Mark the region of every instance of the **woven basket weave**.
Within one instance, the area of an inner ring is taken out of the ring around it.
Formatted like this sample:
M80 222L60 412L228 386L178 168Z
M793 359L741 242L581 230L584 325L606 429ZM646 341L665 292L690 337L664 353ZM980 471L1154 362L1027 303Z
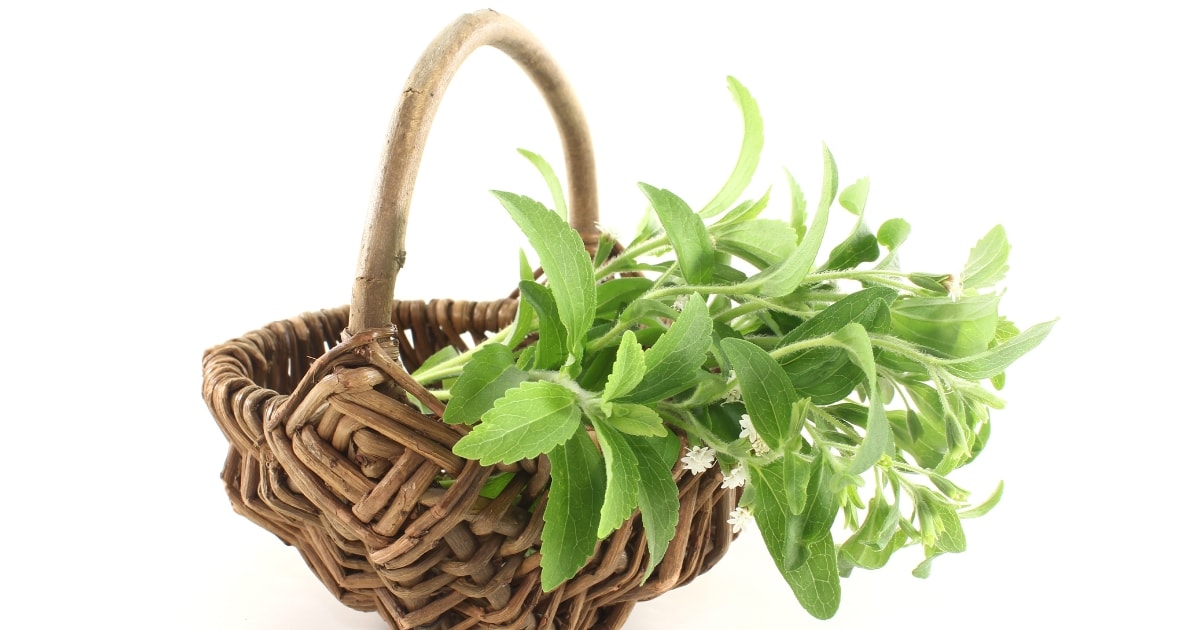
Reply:
M680 495L680 523L664 559L647 582L640 583L649 563L645 534L637 514L600 544L588 564L573 578L547 594L540 589L540 540L551 466L545 456L509 466L486 466L456 456L451 449L468 428L441 422L444 405L408 374L435 352L452 344L462 352L512 321L518 304L513 297L487 302L441 300L393 302L395 277L404 259L404 231L417 167L433 114L454 71L472 51L486 44L503 50L524 68L546 97L562 135L571 191L571 224L593 248L597 210L591 144L583 118L566 81L535 39L514 22L489 10L461 17L433 41L409 78L389 139L377 202L366 228L351 305L278 321L205 352L203 395L230 446L222 477L235 510L298 549L315 574L347 607L377 611L395 628L600 630L620 628L635 604L684 584L712 566L725 552L733 536L725 518L736 504L736 491L721 489L718 470L685 476L678 463L674 472ZM482 486L498 471L517 475L493 501L480 496Z

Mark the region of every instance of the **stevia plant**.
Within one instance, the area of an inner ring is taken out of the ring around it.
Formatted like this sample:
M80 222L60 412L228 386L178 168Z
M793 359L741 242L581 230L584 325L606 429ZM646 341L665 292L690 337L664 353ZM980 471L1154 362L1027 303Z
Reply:
M593 256L566 222L561 185L543 158L523 151L548 181L554 211L527 197L497 191L495 195L527 237L545 274L542 284L521 252L518 312L512 325L464 354L449 347L430 358L413 376L448 400L443 421L474 425L453 452L489 465L548 455L552 472L541 547L542 586L547 592L577 573L603 539L640 509L653 572L674 534L680 509L672 469L678 459L693 475L719 465L725 487L745 487L737 509L728 516L736 532L753 517L782 576L805 609L818 619L832 617L840 602L840 580L855 568L880 569L898 549L920 544L926 557L912 572L925 578L935 557L966 550L962 519L983 515L1000 500L1002 486L977 505L948 476L977 457L988 441L991 409L1000 409L1005 368L1045 339L1053 321L1021 329L999 314L997 284L1006 274L1009 245L999 225L977 242L958 273L902 272L897 253L911 229L904 219L889 219L873 231L864 218L870 180L862 178L838 192L838 172L826 147L820 198L810 218L805 197L789 174L789 220L763 218L770 195L738 202L757 167L764 135L757 105L743 86L730 77L729 86L742 113L745 137L732 176L713 199L698 210L670 191L641 184L650 208L631 242L623 249L603 234ZM835 201L855 217L853 229L818 262ZM484 491L497 494L513 476L500 472ZM838 513L849 534L835 543Z

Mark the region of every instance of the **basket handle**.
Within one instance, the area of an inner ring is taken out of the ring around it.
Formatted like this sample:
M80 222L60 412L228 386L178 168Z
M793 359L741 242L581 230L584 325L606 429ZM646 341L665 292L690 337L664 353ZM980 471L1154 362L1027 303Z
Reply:
M409 77L387 140L378 193L365 228L352 295L348 334L391 327L390 315L397 274L405 259L405 233L416 174L433 117L452 76L469 54L486 44L502 50L519 64L536 84L553 113L562 141L568 173L570 224L590 246L596 242L598 213L597 191L591 139L578 100L558 67L533 35L515 21L490 9L464 15L442 31L428 46Z

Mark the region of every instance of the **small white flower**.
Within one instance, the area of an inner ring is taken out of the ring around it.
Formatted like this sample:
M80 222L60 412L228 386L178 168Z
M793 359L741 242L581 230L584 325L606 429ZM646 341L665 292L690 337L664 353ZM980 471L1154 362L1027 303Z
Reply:
M749 521L751 517L751 512L743 507L738 507L730 513L727 523L732 525L732 531L736 534L741 532L744 527Z
M952 302L956 302L962 298L964 293L964 287L960 276L956 274L950 274L943 283L948 292L949 297Z
M753 441L758 439L756 431L748 414L742 414L739 421L742 430L739 434L739 438L745 438Z
M704 472L713 466L715 461L715 453L712 448L708 447L692 446L689 450L681 459L686 469L694 474L699 474Z
M742 414L741 418L739 422L742 428L738 438L746 438L750 443L752 453L757 456L763 456L769 453L770 449L761 438L754 427L748 414Z
M741 388L733 385L725 395L724 399L726 403L740 402L742 399ZM731 369L727 380L727 384L732 383L736 380L736 373Z
M723 488L736 488L744 486L746 479L746 474L744 468L740 462L734 468L724 475L721 486Z
M681 311L685 308L688 303L689 299L687 295L681 295L677 296L672 305L673 310Z

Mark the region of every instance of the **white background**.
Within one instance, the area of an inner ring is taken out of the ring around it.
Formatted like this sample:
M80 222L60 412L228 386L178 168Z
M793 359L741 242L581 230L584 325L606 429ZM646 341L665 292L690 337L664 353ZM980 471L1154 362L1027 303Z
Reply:
M1014 247L1003 311L1022 326L1061 316L1052 337L1012 369L987 453L959 478L981 496L1005 479L1006 498L987 518L967 523L968 553L940 559L925 582L908 575L919 554L901 555L880 572L858 572L843 584L842 610L830 623L811 622L791 597L752 530L709 575L637 609L626 628L961 627L1053 626L1176 627L1195 614L1194 457L1197 436L1193 243L1198 229L1197 19L1179 3L1031 2L977 3L795 3L550 3L499 1L491 4L537 33L573 81L595 134L604 221L629 236L644 204L634 184L645 180L701 205L719 188L736 155L741 127L724 78L735 75L756 95L766 122L767 145L753 193L775 184L775 216L784 216L783 166L815 197L823 140L837 157L844 184L871 175L870 222L905 216L915 229L902 257L908 269L952 272L991 225L1003 222ZM437 31L477 3L203 3L5 3L0 10L0 240L5 438L3 528L6 587L0 593L0 627L384 629L380 618L340 608L290 549L229 510L218 476L226 445L199 397L203 349L277 319L346 302L385 132L410 67ZM495 299L513 286L518 233L486 191L495 187L545 197L538 176L513 150L529 147L562 165L553 126L533 86L498 52L485 49L461 70L438 117L419 179L399 297Z

